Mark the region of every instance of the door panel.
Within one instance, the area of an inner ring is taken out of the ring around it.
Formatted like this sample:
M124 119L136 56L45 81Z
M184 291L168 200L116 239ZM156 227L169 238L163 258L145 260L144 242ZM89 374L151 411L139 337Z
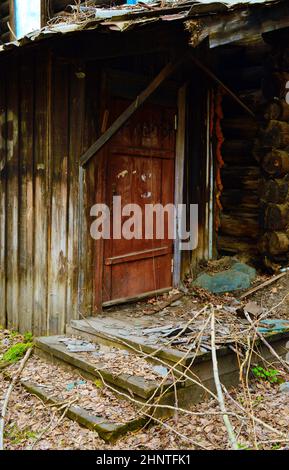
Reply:
M154 234L153 239L145 239L145 204L159 204L165 205L174 201L175 112L175 108L161 108L155 105L147 105L135 114L126 126L113 138L108 147L107 156L106 203L113 209L113 196L121 196L122 208L128 204L137 204L141 210L142 225L138 224L139 238L128 240L124 238L114 240L112 236L109 240L104 240L104 268L102 302L131 297L172 286L172 274L173 240L168 240L168 220L165 216L166 227L164 239L156 239L154 226ZM116 116L111 116L112 122L129 103L116 99L113 108ZM122 217L122 224L131 217Z

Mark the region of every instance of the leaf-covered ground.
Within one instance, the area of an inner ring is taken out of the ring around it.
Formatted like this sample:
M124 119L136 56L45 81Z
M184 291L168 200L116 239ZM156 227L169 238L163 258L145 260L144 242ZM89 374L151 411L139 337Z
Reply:
M115 449L155 450L162 449L229 449L228 437L219 408L218 402L215 398L208 399L192 409L190 415L179 412L174 417L123 437L114 444L106 444L97 434L82 427L68 419L53 407L45 405L37 398L28 393L19 384L14 388L9 403L8 412L5 422L5 448L11 450L32 448L41 450L54 449L98 449L102 450ZM226 405L240 448L247 449L286 449L289 444L289 393L281 392L279 380L289 382L289 375L277 361L266 365L265 369L274 371L264 378L260 372L259 378L254 378L251 372L248 388L245 381L238 388L230 392L231 398L226 397ZM112 411L118 419L126 415L133 406L117 399L109 391L92 384L83 385L83 388L72 390L66 397L73 399L80 393L83 400L93 403L93 410L107 410L111 403ZM289 292L288 277L256 294L254 300L268 309L277 306L273 313L275 317L289 318L289 299L283 299ZM58 367L53 369L44 361L32 357L24 374L28 378L34 373L36 377L49 370L51 383L58 375L65 385L74 381L74 376ZM2 329L0 333L0 358L14 344L23 343L23 337ZM13 372L18 365L14 364L5 369L0 369L0 408L8 386L7 371ZM274 378L276 370L280 371L277 382ZM243 409L238 408L236 401Z

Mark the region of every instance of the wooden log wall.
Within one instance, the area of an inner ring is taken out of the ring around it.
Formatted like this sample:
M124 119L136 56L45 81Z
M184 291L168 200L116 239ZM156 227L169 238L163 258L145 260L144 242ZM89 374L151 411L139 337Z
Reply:
M289 73L288 59L289 55L289 50L282 47L286 42L277 41L272 47L266 63L266 69L263 84L263 94L266 101L262 111L263 124L255 142L254 154L259 161L262 168L261 205L261 211L260 218L263 235L260 241L259 247L263 257L265 265L270 269L277 270L283 265L288 265L289 259L289 106L286 102L286 95L288 91Z
M35 335L62 333L71 318L79 318L78 306L78 275L81 262L79 251L79 222L80 216L78 187L79 171L79 157L94 138L91 128L97 111L86 91L91 85L89 76L85 79L76 74L75 66L55 58L45 48L35 52L18 52L0 61L0 271L0 324L22 331L33 331ZM83 288L80 307L85 314L91 314L93 292L90 284L93 259L89 237L81 241L85 258L91 262L89 276L84 269ZM87 200L83 208L85 218L93 201ZM92 170L88 168L86 176L92 180ZM94 78L94 95L97 95L97 83ZM93 199L93 187L91 193Z
M0 0L0 43L4 43L9 42L11 39L12 41L11 34L8 24L9 24L12 30L15 31L14 20L14 0Z
M254 143L259 127L258 120L251 117L236 103L229 96L225 95L222 102L223 119L221 123L224 140L221 150L224 165L221 172L221 177L223 189L221 199L222 208L218 238L218 250L222 253L234 254L248 252L253 254L257 253L260 234L259 213L259 190L261 178L260 164L256 161L253 151ZM240 46L229 46L224 48L219 58L219 73L224 81L254 113L263 104L262 86L262 80L264 76L264 61L269 47L262 43L257 46L244 47ZM282 137L282 132L280 132L280 140Z

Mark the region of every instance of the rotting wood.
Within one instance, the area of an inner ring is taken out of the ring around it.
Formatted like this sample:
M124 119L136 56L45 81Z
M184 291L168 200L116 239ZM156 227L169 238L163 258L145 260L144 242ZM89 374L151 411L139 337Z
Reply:
M262 289L272 284L287 275L287 273L281 273L281 274L274 276L270 279L255 287L249 290L240 296L239 299L242 300L248 297Z
M50 261L48 271L49 286L48 307L48 322L50 334L64 332L66 312L67 265L67 211L68 189L68 154L69 150L68 129L67 123L69 114L68 101L68 66L57 61L53 63L54 73L52 78L52 96L51 111L52 115L51 138L52 173L51 188L52 193L51 216L50 239ZM62 82L62 88L58 86L59 82ZM61 133L58 129L62 129Z
M7 82L7 199L6 206L7 210L6 214L7 220L6 233L10 235L7 238L6 264L7 268L6 274L7 278L6 290L7 294L7 308L8 328L17 330L19 327L19 200L19 121L19 64L17 55L11 58L9 79Z
M276 231L287 229L289 225L289 201L285 204L273 204L269 203L265 209L264 214L264 225L265 229Z
M274 179L262 180L260 190L260 195L262 199L269 201L276 204L282 204L286 202L289 198L289 180L287 176L281 179Z
M136 296L127 297L110 301L103 302L103 306L104 308L127 303L134 303L144 299L147 298L163 294L168 292L171 290L171 286L167 288L161 289L140 294Z
M138 96L134 101L114 122L107 130L85 153L80 160L80 165L85 166L92 157L106 144L127 121L140 107L156 90L159 86L179 68L185 61L189 56L188 54L183 54L181 57L171 62L167 65L161 71L144 91L138 95Z
M95 250L95 242L90 235L89 231L90 215L90 208L97 202L103 202L103 197L97 197L102 190L105 179L105 172L100 170L100 161L103 156L98 156L98 159L92 159L85 169L79 165L78 191L79 195L78 205L79 203L79 241L78 245L79 255L78 302L78 309L86 315L92 315L101 310L101 303L95 310L94 299L94 291L98 289L101 293L100 286L95 286L94 278L91 274L91 269L94 265L94 274L98 274L97 279L102 283L102 259L99 247ZM87 150L92 142L98 137L100 129L100 122L102 111L99 100L105 99L105 91L102 85L106 85L106 81L101 81L99 72L96 73L96 80L101 83L100 89L95 94L95 70L92 65L87 64L86 69L84 115L83 150ZM97 264L96 257L101 257L101 263ZM96 242L102 244L103 240Z
M257 243L254 240L241 237L225 236L219 233L218 240L218 250L223 252L232 253L248 253L254 255L258 253Z
M259 248L261 253L265 254L274 255L272 256L278 255L289 252L289 233L283 232L274 232L266 232L261 239L259 243Z
M79 240L83 235L79 232L84 228L80 224L79 218L84 216L80 212L83 208L78 207L79 202L78 187L79 168L78 159L82 152L84 124L85 86L85 80L76 78L75 66L72 66L69 72L70 85L69 106L69 156L68 173L69 177L68 182L69 187L68 200L67 255L67 285L66 308L67 313L66 318L66 323L70 323L70 320L78 318L78 290L79 262L78 247Z
M20 313L19 318L19 330L22 332L31 331L33 322L33 273L34 269L33 262L34 238L34 232L32 228L34 225L34 177L33 173L34 163L34 124L33 120L34 106L34 59L33 55L29 55L21 62L20 69L20 79L19 83L21 100L20 98L19 114L20 118L19 129L20 133L19 140L19 148L22 150L19 153L19 171L20 187L19 194L20 200L19 223L19 309Z
M0 300L1 298L0 307L0 325L5 328L7 319L6 316L6 252L7 246L6 233L7 215L6 211L7 189L6 168L7 162L7 146L5 140L7 128L7 119L6 98L7 94L6 85L6 70L5 63L1 62L0 73L0 80L1 84L0 91L0 125L2 129L2 133L0 135Z
M228 210L235 210L237 206L239 210L244 210L244 212L249 212L251 211L257 214L259 206L259 200L258 191L243 190L241 191L238 189L228 189L222 193L221 200L222 206Z
M34 130L35 134L34 143L34 187L35 194L34 198L35 208L34 231L35 235L34 240L34 308L33 331L36 336L47 333L47 317L48 259L48 238L50 222L50 176L51 172L50 157L50 121L51 113L48 111L51 103L51 58L48 53L43 51L36 55L36 61L35 80L38 85L35 90L35 115Z
M289 153L286 151L273 148L271 152L267 153L264 157L262 161L262 167L266 173L270 176L275 177L281 177L286 175L289 171Z
M227 213L223 213L221 216L221 233L225 235L236 237L249 237L253 239L258 239L259 233L259 223L256 217L249 214L242 213L242 216L238 213L235 212L231 214Z
M260 129L260 140L263 147L283 149L289 146L289 124L281 121L272 120L268 122L268 123L265 129Z

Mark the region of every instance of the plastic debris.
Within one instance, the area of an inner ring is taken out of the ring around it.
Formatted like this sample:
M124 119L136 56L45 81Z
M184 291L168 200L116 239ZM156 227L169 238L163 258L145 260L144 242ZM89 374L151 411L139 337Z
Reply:
M77 381L70 383L66 385L66 389L67 391L71 391L78 387L78 386L85 385L86 383L86 381L82 380L78 380L80 381Z
M162 377L166 377L168 374L168 369L166 367L162 366L155 366L154 365L153 370Z
M75 353L80 352L92 352L96 351L96 345L83 340L79 340L72 338L62 338L58 340L60 341L58 342L64 343L69 352Z
M256 276L256 270L253 268L243 263L235 263L231 269L214 274L210 275L205 273L198 276L194 284L195 285L203 288L211 292L216 294L220 293L231 292L239 290L248 289Z
M264 325L264 327L259 327L258 330L261 333L276 333L283 332L287 330L289 330L289 322L288 320L276 319L265 319L267 320L262 320L261 319L260 324Z

